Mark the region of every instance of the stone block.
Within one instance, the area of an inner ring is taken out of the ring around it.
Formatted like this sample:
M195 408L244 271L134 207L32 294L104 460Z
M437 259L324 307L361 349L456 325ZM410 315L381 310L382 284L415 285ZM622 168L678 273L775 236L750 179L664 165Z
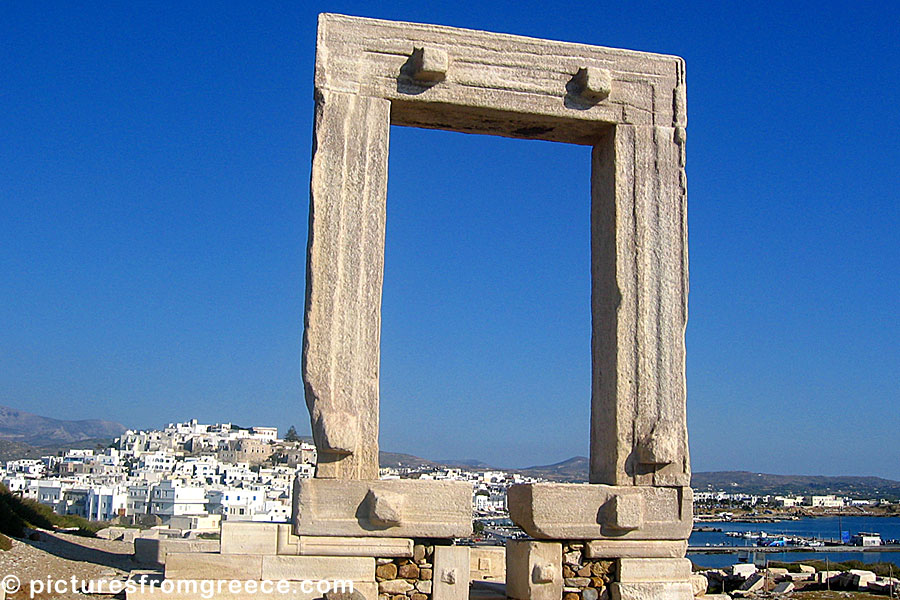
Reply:
M794 591L795 587L794 583L789 581L785 581L777 584L773 589L772 593L777 595L789 593Z
M415 586L403 579L396 579L392 580L387 580L378 583L379 594L384 594L397 595L404 594L413 590Z
M741 585L738 589L743 592L753 592L762 589L765 585L765 578L762 574L757 572L750 575Z
M220 545L219 540L211 540L195 539L191 540L181 539L137 538L134 541L134 558L135 562L146 565L161 566L166 563L166 558L169 553L219 553Z
M690 581L694 596L697 597L704 596L708 590L708 581L707 577L701 574L692 574L690 577Z
M851 569L849 572L849 583L848 588L855 589L865 589L870 582L873 582L878 578L874 572L866 570Z
M824 584L833 578L840 576L841 572L834 570L827 571L820 571L816 572L814 580L819 584Z
M287 580L291 581L310 580L314 581L325 580L343 580L359 582L375 582L375 558L332 556L272 556L268 555L263 557L261 569L262 574L261 579L268 580Z
M277 555L339 556L409 558L413 556L413 540L408 538L382 538L360 537L320 536L298 536L292 533L292 526L288 524L278 524Z
M419 584L432 584L432 600L469 600L470 562L470 549L465 546L435 546L434 551L433 576L431 581L420 581Z
M563 592L562 555L562 544L557 542L549 542L522 540L511 540L506 543L506 595L515 600L561 600Z
M874 581L867 584L867 589L870 594L893 595L892 597L896 596L897 591L900 586L900 579L887 577L883 578L879 577Z
M470 580L477 580L501 581L505 580L506 551L505 547L493 547L475 546L470 549Z
M690 582L677 583L673 582L655 582L623 583L617 582L610 585L610 594L611 600L694 600L693 592Z
M688 541L628 540L592 540L585 543L585 557L590 558L684 558L688 545Z
M244 521L223 521L221 525L221 554L242 554L273 555L277 554L278 530L278 523L271 523Z
M752 575L757 572L757 568L754 564L744 563L739 563L731 566L730 570L733 575L746 578Z
M578 539L597 540L610 538L623 540L687 540L693 527L691 488L637 486L612 486L596 484L538 483L511 486L508 491L509 510L511 519L531 536L540 539Z
M622 583L643 582L688 582L692 573L691 561L687 559L655 559L633 558L625 558L617 560L617 581Z
M472 489L471 483L458 481L409 480L358 480L298 479L294 483L294 533L300 536L398 537L403 538L443 538L466 537L472 533L471 499ZM387 504L379 504L379 498L390 499Z
M262 568L262 555L238 554L226 555L221 554L181 553L168 553L165 566L165 578L173 580L261 580L263 575Z

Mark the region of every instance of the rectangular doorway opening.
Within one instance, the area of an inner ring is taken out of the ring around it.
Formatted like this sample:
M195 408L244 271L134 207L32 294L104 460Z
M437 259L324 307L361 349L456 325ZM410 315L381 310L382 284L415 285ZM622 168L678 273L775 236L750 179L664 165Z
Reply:
M389 158L380 369L380 446L383 452L398 452L462 466L506 469L553 464L588 455L591 394L590 178L591 148L587 146L392 126ZM415 461L391 456L393 464ZM583 459L584 480L587 476L587 461Z

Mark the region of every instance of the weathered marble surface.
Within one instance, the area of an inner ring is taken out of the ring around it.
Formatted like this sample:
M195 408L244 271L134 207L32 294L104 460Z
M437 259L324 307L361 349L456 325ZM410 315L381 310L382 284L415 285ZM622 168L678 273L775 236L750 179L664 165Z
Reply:
M402 23L326 14L320 16L316 60L316 113L311 198L303 374L315 441L319 451L318 478L376 479L378 463L378 367L389 124L406 125L592 145L592 408L590 481L612 485L689 486L690 477L685 410L684 353L687 288L686 184L684 170L686 111L683 61L676 57L422 24Z
M469 482L421 480L416 479L359 481L355 480L299 479L294 482L293 511L294 534L301 536L329 536L419 538L441 538L468 537L472 532L471 505L472 486Z
M508 505L511 519L531 536L539 539L614 540L687 540L692 527L692 492L690 488L670 488L647 486L609 486L597 484L575 484L537 483L511 486L508 491Z

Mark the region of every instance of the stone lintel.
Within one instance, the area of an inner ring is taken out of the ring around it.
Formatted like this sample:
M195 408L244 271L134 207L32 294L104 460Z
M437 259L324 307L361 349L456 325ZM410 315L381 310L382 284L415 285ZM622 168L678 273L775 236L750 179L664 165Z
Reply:
M293 502L294 514L293 519L294 533L300 536L329 536L411 538L443 538L468 537L472 531L471 495L472 489L471 483L456 481L409 480L364 480L298 479L294 483Z
M511 519L531 536L538 539L581 540L688 540L692 527L692 492L690 488L637 486L612 486L597 484L575 484L539 483L515 485L508 490L509 511Z
M683 60L677 57L426 24L387 21L323 13L319 19L315 88L389 99L393 104L391 121L395 124L443 128L460 131L589 144L596 138L598 124L630 122L642 124L687 122L682 88Z
M291 524L279 524L278 529L278 536L277 555L335 556L345 556L407 558L413 557L413 540L408 538L339 537L335 536L301 536L293 535Z

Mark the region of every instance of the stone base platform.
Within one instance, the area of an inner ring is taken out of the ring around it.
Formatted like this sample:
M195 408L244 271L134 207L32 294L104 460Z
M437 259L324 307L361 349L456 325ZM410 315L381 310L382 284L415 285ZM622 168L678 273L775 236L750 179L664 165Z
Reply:
M628 540L679 541L688 540L692 527L692 490L688 487L615 486L595 484L538 483L515 485L508 490L509 516L521 528L536 539L571 540Z
M469 547L451 546L448 540L376 537L318 536L297 536L292 533L290 524L239 522L222 522L220 552L169 552L165 561L165 578L152 587L148 585L127 592L127 599L162 598L197 600L214 589L213 597L237 600L298 598L304 600L339 598L343 600L379 600L403 598L407 600L469 600L470 552ZM318 588L319 582L338 582L337 594L325 594ZM349 594L349 586L353 591L352 596L340 595L341 587Z
M303 536L395 537L408 538L457 538L469 536L472 532L471 500L472 486L469 482L421 480L362 480L306 479L296 478L293 489L294 533Z

